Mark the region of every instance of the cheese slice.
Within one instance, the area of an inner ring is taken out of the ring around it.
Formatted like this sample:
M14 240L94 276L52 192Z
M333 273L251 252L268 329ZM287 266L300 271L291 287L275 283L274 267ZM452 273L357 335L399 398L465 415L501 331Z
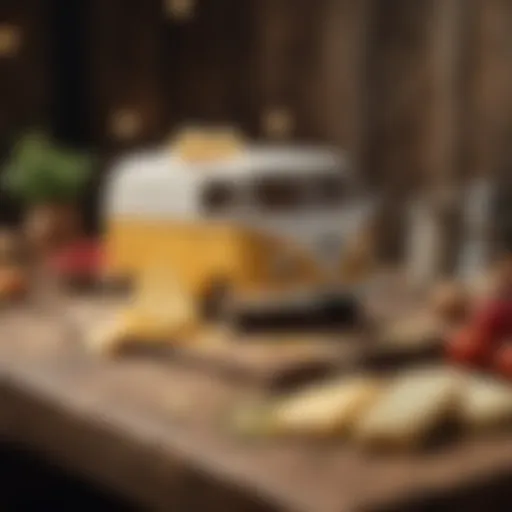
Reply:
M318 436L328 436L347 433L361 413L375 401L382 389L381 383L371 378L359 377L355 378L348 378L309 388L275 404L272 413L272 422L275 431L284 434Z
M490 378L478 377L470 380L464 392L462 404L462 418L465 424L471 428L479 429L497 428L512 424L512 385L499 382Z
M398 378L361 419L355 429L355 439L363 445L379 448L411 448L419 445L426 441L431 433L443 422L456 413L457 406L460 402L461 376L455 370L440 368L424 368L409 372Z

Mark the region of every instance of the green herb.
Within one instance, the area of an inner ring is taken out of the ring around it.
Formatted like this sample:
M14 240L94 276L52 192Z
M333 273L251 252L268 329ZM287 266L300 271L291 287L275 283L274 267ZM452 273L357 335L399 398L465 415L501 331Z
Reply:
M88 155L60 145L50 139L46 135L39 133L31 133L21 138L15 147L4 173L4 184L7 191L28 203L70 203L79 198L92 174L93 166L92 158Z

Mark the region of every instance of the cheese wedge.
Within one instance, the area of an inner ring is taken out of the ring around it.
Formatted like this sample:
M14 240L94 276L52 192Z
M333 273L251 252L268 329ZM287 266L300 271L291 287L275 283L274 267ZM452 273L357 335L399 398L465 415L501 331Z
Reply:
M356 378L348 378L308 388L275 404L271 411L273 430L281 434L307 436L328 436L339 435L347 433L353 425L355 420L376 400L382 390L381 383L371 378L358 377Z
M512 424L512 385L496 381L490 378L479 377L470 379L464 392L463 397L461 411L463 421L469 428L478 430L500 428Z
M89 338L88 343L93 351L105 354L116 353L127 344L153 342L177 342L189 339L195 332L198 326L198 315L192 298L183 292L174 274L167 269L162 269L155 267L147 271L141 278L137 284L134 300L130 307L121 311L110 321L93 332Z
M460 402L461 376L455 370L436 368L424 368L409 372L398 378L390 387L359 421L355 429L355 438L361 445L377 448L412 448L424 443L438 426L456 413L457 406Z

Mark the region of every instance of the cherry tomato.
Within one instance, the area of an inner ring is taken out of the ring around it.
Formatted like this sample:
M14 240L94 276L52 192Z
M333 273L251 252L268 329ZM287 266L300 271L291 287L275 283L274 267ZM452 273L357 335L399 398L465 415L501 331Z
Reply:
M501 342L503 338L512 334L512 301L506 300L495 300L486 304L477 312L472 326L478 331L486 334L490 342L495 344Z
M52 267L61 275L76 276L93 276L99 274L101 265L101 252L100 247L96 243L88 241L80 241L59 252L53 259L51 263Z
M502 347L502 348L498 350L494 359L494 367L497 372L501 375L508 379L512 380L512 340L511 340Z

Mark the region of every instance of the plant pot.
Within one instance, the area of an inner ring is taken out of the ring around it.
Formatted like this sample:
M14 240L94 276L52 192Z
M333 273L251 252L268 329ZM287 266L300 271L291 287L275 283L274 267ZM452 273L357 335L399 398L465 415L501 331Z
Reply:
M34 252L39 255L44 255L53 250L69 242L75 238L80 234L81 228L80 216L76 205L66 204L46 203L40 204L32 205L26 213L24 227L24 233L27 241Z

